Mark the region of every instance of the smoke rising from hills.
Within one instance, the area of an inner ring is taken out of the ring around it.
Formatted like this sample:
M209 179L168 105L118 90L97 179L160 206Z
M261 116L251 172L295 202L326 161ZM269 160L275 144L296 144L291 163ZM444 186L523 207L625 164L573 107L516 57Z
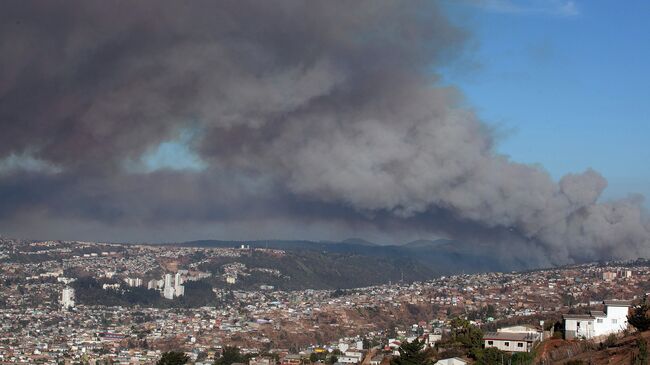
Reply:
M556 182L542 169L510 161L496 152L491 130L464 104L459 90L438 84L436 69L452 61L462 52L468 33L450 22L434 2L399 3L388 1L258 2L237 0L221 2L119 1L109 4L83 1L55 2L7 1L0 8L0 160L19 160L18 167L0 167L0 220L20 233L33 226L35 220L67 219L71 228L99 223L119 227L141 227L145 232L187 223L238 225L252 233L269 217L283 221L285 227L321 222L352 231L373 227L389 234L415 230L494 247L494 252L520 257L533 265L558 264L605 258L632 258L649 255L650 225L638 198L602 203L597 201L608 182L594 170L568 175ZM137 170L142 155L188 131L193 137L187 146L206 164L204 170Z

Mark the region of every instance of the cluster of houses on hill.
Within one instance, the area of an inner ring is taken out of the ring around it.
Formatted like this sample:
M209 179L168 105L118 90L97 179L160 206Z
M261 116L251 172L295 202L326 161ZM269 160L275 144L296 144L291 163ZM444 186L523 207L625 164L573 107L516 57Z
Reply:
M568 314L563 316L565 339L590 339L599 338L624 331L628 327L627 317L631 301L608 300L603 302L604 306L604 311L591 311L587 314L576 315ZM531 352L536 345L552 334L529 324L499 328L496 332L488 332L483 336L484 348L494 348L511 353L522 352ZM346 353L338 359L339 365L361 363L362 353ZM439 360L433 365L466 365L468 361L455 357ZM425 336L421 336L430 346L442 338L439 333L430 333ZM389 346L393 351L393 355L399 356L397 349L400 341L394 340L389 340ZM377 365L381 364L381 356L377 359L373 358L370 364ZM539 326L543 328L543 320Z
M603 311L591 311L587 314L568 314L563 316L564 332L565 339L595 339L622 332L627 329L628 325L627 317L631 301L613 300L605 300ZM511 353L520 352L531 352L536 344L544 340L550 333L529 325L519 325L499 329L495 332L486 333L483 338L484 348L494 348ZM437 361L434 365L466 365L467 361L460 358L448 358ZM539 324L543 329L543 321Z
M609 335L622 332L627 329L628 325L627 317L631 301L613 300L606 300L602 311L591 311L587 314L568 314L563 316L564 333L565 339L603 339ZM495 348L509 353L526 352L531 352L538 343L551 336L551 332L543 332L544 323L542 320L539 327L528 325L519 325L501 328L494 332L489 332L484 335L483 342L485 348ZM455 357L439 360L433 365L466 365L468 361ZM441 339L440 334L430 333L419 337L431 346ZM345 364L360 363L361 353L356 357L343 357L339 359L340 363ZM393 356L399 356L398 348L400 341L394 339L389 341L389 346L393 351ZM376 359L372 358L371 365L379 365L381 361L380 356ZM407 338L408 342L416 338Z
M619 300L605 300L604 305L604 311L591 311L587 314L568 314L563 316L565 339L588 339L599 338L624 331L628 326L627 316L631 302ZM485 348L494 347L500 350L511 352L530 352L537 342L544 340L545 335L543 331L531 326L515 326L500 329L496 332L486 333L483 339Z

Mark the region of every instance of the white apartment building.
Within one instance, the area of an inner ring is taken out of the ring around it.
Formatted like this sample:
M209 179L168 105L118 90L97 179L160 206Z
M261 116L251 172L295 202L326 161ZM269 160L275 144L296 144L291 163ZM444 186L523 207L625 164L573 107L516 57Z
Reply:
M172 274L165 274L164 279L163 297L167 299L172 299L175 297L184 296L184 286L180 284L182 284L182 279L180 273L176 273L173 284L172 283Z
M125 278L125 282L128 286L133 287L137 287L142 286L143 283L141 278Z
M565 339L582 338L588 339L621 332L628 328L627 317L630 305L630 301L613 300L607 300L603 302L605 305L605 311L592 311L588 314L578 315L574 315L568 314L563 316L564 321Z
M157 280L153 279L149 281L147 287L149 289L159 290L159 289L163 288L164 284L164 280Z
M65 287L62 292L61 301L62 309L66 310L67 309L74 308L75 304L74 297L75 299L75 294L74 289L73 289L69 287Z
M176 297L185 295L184 294L184 287L182 284L182 280L181 275L180 273L176 273L175 277L174 290L174 294Z

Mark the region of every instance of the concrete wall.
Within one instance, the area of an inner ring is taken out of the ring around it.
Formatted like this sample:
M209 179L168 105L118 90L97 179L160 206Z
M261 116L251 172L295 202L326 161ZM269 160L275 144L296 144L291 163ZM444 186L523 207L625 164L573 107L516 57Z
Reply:
M568 339L578 338L582 337L586 338L590 338L596 335L594 325L595 319L565 319L565 338Z
M600 317L595 320L595 336L600 336L615 333L621 332L628 327L627 319L628 309L627 307L613 307L609 306L611 307L607 307L607 312L606 317Z
M486 348L493 347L503 351L516 352L530 352L529 344L524 341L517 341L495 340L485 340L484 342ZM492 344L489 343L492 342Z

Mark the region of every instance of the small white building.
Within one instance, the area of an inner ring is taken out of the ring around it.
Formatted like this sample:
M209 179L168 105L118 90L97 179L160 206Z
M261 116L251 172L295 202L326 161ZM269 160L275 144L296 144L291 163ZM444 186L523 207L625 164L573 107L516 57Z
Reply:
M339 356L338 358L338 362L345 364L356 364L360 362L361 360L361 358L354 356Z
M442 334L430 333L426 336L426 343L432 346L434 345L442 339Z
M160 289L164 287L164 280L157 280L153 279L148 282L147 288L156 290Z
M464 365L469 364L464 360L457 357L453 357L455 358L450 358L438 360L434 365Z
M142 279L140 278L132 278L128 277L124 279L124 280L127 285L131 287L137 287L142 286Z
M344 351L343 355L339 356L338 358L338 362L345 364L356 364L361 362L363 358L363 354L361 352L355 351ZM348 347L347 344L340 343L339 345L339 349L341 349L341 345L346 345L342 347Z
M538 341L542 340L542 331L530 326L513 326L499 329L495 332L488 333L483 337L485 348L494 347L502 351L513 352L530 352Z
M102 288L105 290L119 290L121 286L119 283L110 284L106 283L102 285Z
M575 315L568 314L563 316L565 336L566 339L581 338L587 339L621 332L628 328L627 317L630 305L630 301L613 300L607 300L603 302L605 305L605 311L591 311L589 314Z

